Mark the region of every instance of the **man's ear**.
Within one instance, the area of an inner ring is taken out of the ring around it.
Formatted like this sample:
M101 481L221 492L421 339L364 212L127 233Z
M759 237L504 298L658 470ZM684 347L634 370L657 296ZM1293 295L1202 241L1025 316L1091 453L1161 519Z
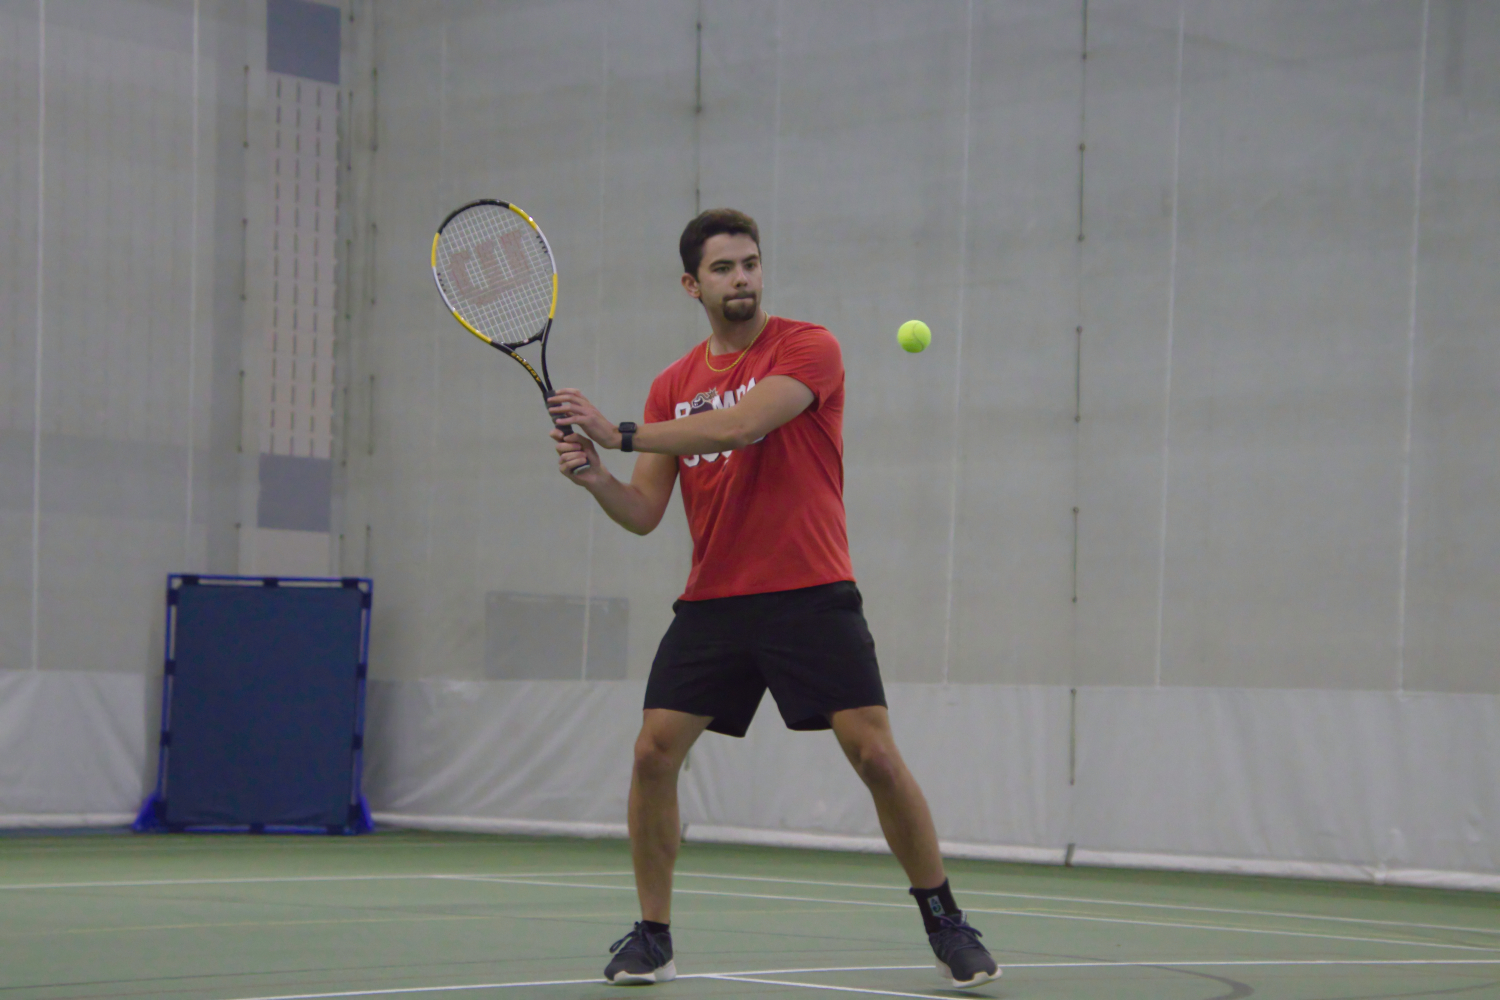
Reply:
M698 281L694 275L684 272L681 277L682 288L692 297L696 299L701 299L701 293Z

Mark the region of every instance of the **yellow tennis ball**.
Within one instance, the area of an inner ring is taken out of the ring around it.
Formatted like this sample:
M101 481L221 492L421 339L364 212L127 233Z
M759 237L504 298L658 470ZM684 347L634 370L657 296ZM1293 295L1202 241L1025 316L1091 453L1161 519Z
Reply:
M910 320L900 326L897 337L899 345L907 352L916 353L923 351L931 343L931 331L927 324L919 320Z

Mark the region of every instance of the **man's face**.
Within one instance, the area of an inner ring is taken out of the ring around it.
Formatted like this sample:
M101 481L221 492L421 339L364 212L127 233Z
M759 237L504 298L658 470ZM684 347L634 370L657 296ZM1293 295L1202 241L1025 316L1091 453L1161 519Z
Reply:
M684 274L683 285L690 295L700 299L706 310L734 323L746 322L758 314L763 285L759 247L750 236L743 234L716 234L704 243L702 260L696 276Z

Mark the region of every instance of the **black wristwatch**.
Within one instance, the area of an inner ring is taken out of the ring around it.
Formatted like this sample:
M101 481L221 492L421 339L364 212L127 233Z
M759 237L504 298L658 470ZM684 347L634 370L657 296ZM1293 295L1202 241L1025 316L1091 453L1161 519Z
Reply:
M634 450L633 445L633 436L638 428L636 423L627 421L619 424L617 428L621 435L620 451L625 452L631 452Z

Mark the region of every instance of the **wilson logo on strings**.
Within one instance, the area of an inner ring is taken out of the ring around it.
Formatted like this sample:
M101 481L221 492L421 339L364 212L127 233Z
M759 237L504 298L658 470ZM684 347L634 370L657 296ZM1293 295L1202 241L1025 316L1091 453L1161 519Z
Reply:
M525 229L516 229L502 235L497 239L491 238L454 252L448 257L448 269L458 294L465 302L475 306L490 305L528 280L530 268L525 243L530 234ZM479 283L475 283L470 265L478 265Z

